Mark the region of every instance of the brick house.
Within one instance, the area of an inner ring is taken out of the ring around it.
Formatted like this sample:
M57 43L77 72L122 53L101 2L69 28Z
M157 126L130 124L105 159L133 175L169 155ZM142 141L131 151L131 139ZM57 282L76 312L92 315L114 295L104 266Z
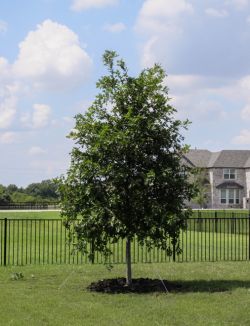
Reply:
M203 168L205 172L206 178L208 181L208 193L207 208L214 208L218 209L231 208L250 208L250 150L223 150L219 152L211 152L207 150L191 149L184 157L185 164L194 167Z

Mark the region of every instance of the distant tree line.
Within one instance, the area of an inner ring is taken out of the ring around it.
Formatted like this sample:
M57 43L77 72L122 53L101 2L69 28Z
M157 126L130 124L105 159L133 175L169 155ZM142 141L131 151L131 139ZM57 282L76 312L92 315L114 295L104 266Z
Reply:
M31 203L40 202L53 202L58 201L57 186L52 180L44 180L39 183L33 183L29 184L26 188L16 186L15 184L11 184L7 186L0 185L0 205L5 205L10 203L23 202L33 202Z

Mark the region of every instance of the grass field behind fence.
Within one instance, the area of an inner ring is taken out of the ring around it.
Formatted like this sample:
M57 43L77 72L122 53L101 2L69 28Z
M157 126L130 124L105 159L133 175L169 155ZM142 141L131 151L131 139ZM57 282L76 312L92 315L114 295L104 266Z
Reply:
M72 255L73 246L68 244L68 234L63 224L61 219L7 219L6 232L6 261L7 265L48 264L82 264L89 263L87 257L79 253ZM182 231L180 235L180 246L182 250L181 254L175 256L175 260L181 262L247 260L250 258L249 227L249 219L245 218L231 219L190 219L188 222L188 227L187 231ZM135 238L132 244L132 263L155 262L166 262L174 260L174 256L167 256L166 252L155 248L149 252L146 247L139 246ZM113 254L109 260L110 264L125 263L125 240L121 240L116 244L109 244ZM4 245L5 229L4 220L0 220L1 251L0 256L0 264L4 265ZM95 255L95 263L103 263L103 257L97 253Z

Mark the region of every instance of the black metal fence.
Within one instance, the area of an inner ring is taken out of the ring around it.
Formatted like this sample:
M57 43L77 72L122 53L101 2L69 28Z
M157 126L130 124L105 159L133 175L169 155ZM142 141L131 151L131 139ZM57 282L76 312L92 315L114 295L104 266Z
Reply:
M60 203L58 202L14 202L16 203L0 204L0 210L32 210L32 209L36 210L45 209L49 210L54 209L59 209L60 207Z
M145 262L163 262L176 261L181 262L224 261L231 261L250 260L250 218L246 217L224 218L207 218L192 218L188 220L187 230L181 232L179 240L182 251L177 255L168 256L165 251L155 248L149 251L146 247L140 246L135 238L132 243L132 259L133 263ZM81 264L89 262L86 256L79 253L72 254L73 247L67 243L68 235L61 219L6 219L0 219L0 265L54 264ZM125 241L122 240L115 244L110 244L110 249L114 252L110 259L110 264L125 263ZM97 263L103 263L103 257L96 252L94 262ZM168 243L171 244L171 238Z
M218 210L206 209L193 209L192 212L192 217L197 218L235 218L248 217L249 215L249 210L243 209L234 210L232 209L222 209Z

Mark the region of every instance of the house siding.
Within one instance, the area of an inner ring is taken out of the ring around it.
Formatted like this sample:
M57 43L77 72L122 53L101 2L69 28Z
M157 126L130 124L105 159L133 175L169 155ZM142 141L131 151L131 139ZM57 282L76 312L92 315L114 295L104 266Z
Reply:
M248 197L249 199L250 195L250 168L249 168L247 169L246 170L246 197Z
M220 195L220 189L216 188L225 181L229 181L224 179L223 170L225 168L213 168L211 172L212 172L213 177L211 187L212 199L211 208L241 208L243 205L243 199L246 195L246 184L245 169L236 169L236 179L230 181L232 181L237 182L237 183L243 187L244 188L239 190L239 204L221 204Z
M207 177L210 183L210 190L207 196L207 208L223 209L230 208L243 208L243 198L249 198L250 198L250 150L223 150L219 152L211 152L207 150L191 149L186 155L189 162L192 162L193 166L200 168L206 169L207 173ZM221 203L221 191L224 187L227 189L232 189L234 188L239 189L239 204L225 204ZM236 170L236 179L224 179L223 170L232 168ZM245 199L244 200L244 206L245 204Z

